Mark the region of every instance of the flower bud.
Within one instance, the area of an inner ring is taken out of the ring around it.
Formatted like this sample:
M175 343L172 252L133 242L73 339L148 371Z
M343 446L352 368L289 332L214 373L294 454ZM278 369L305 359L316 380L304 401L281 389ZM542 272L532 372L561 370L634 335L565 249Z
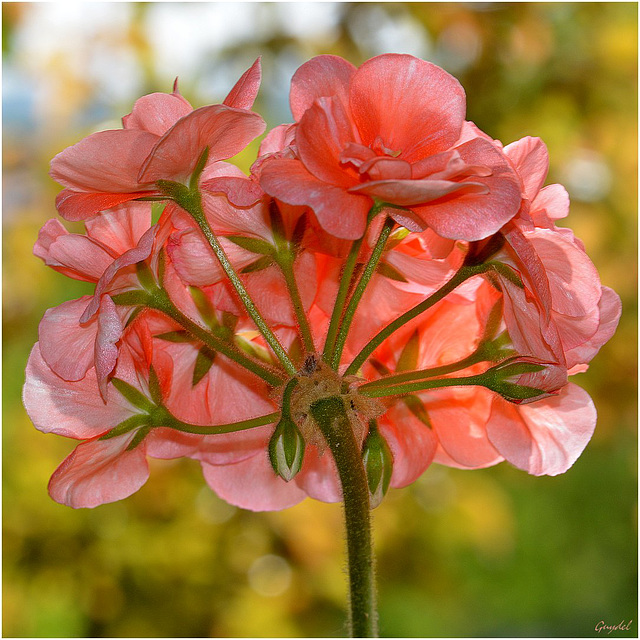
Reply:
M305 441L302 435L290 416L283 413L269 442L268 448L270 461L275 472L287 482L293 479L300 470L303 462L305 447Z
M533 402L556 394L567 382L567 368L556 363L543 361L532 357L524 356L516 356L505 361L487 371L485 375L487 379L485 386L501 395L504 399L517 404L523 404Z
M366 473L370 496L370 505L372 509L379 505L386 494L389 486L393 468L393 456L387 443L381 435L378 430L375 420L371 420L369 432L363 445L362 454L362 458Z

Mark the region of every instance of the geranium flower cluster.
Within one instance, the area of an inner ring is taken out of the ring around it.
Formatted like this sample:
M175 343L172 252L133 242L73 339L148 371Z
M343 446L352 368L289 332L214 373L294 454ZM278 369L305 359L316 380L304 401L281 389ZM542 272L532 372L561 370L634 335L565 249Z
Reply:
M618 295L603 285L581 242L556 222L568 214L569 198L561 184L544 186L549 158L543 141L528 136L504 147L466 120L465 94L458 81L439 67L407 55L388 54L371 59L358 68L337 56L319 56L302 65L292 79L290 103L295 123L277 126L264 137L249 177L228 161L264 132L266 123L252 109L262 77L258 60L242 77L221 104L193 109L177 90L140 97L120 129L94 133L53 158L50 175L64 187L55 202L62 219L85 222L86 234L71 233L56 219L46 222L33 250L48 266L72 278L95 283L95 293L46 311L27 368L23 402L36 428L82 441L53 474L48 488L53 499L73 507L90 507L124 498L142 487L149 475L148 458L190 457L200 462L206 482L223 500L251 510L283 509L309 497L329 502L342 500L344 480L326 424L354 443L366 472L371 506L379 504L388 489L413 483L433 462L465 469L483 468L505 460L534 475L563 473L575 462L593 434L597 415L589 395L567 377L582 371L615 330L621 312Z

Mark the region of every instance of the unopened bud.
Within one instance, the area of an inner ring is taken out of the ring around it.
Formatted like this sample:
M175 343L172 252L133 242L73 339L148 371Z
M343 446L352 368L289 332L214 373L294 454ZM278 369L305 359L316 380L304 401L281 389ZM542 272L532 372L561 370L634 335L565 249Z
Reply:
M393 456L387 443L378 430L375 420L371 420L368 434L363 445L362 454L362 458L366 473L370 496L370 505L372 509L379 505L386 494L389 486L393 468Z
M293 479L300 470L303 462L305 447L305 442L303 437L293 420L287 415L283 415L278 423L274 432L269 442L268 450L271 464L275 472L287 482Z
M517 404L530 403L556 394L567 382L567 368L556 363L546 362L529 356L517 356L501 363L486 372L486 387L500 394L504 399Z

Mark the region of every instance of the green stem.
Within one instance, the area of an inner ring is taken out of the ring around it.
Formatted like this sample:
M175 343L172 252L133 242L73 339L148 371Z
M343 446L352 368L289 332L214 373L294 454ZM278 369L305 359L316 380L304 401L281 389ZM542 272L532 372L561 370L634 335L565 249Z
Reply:
M260 377L272 386L280 386L284 380L277 374L250 358L234 345L218 338L185 316L173 303L164 289L158 289L149 296L148 306L158 310L170 317L182 326L197 339L214 350L221 353L233 361Z
M300 333L305 347L308 353L314 353L315 347L308 319L306 315L297 284L293 267L295 256L289 252L285 252L276 256L276 261L280 267L284 276L286 284L289 290L291 300L298 323Z
M487 376L483 374L465 377L432 379L408 383L387 386L370 387L364 388L364 386L359 388L359 392L368 397L375 397L375 398L409 394L431 389L455 386L486 386L487 380Z
M275 412L263 416L233 423L208 426L203 426L186 423L176 420L176 423L171 425L171 428L181 431L194 434L210 435L230 433L253 428L277 422L280 417L280 412Z
M346 528L350 594L349 625L352 637L377 637L377 616L374 561L371 532L369 494L366 473L363 465L360 448L357 442L341 397L329 397L315 401L310 408L310 413L326 439L336 464L340 478L343 493Z
M376 380L366 383L359 387L359 390L378 387L395 385L400 383L431 378L444 375L461 370L485 360L484 349L478 349L472 354L465 358L450 364L423 370L413 371L397 374L385 376Z
M345 311L331 361L331 366L337 370L348 334L349 329L359 303L370 280L373 275L384 250L384 247L395 223L393 219L387 218L381 231L375 246Z
M383 329L365 346L348 367L344 375L351 375L355 374L369 356L382 342L412 319L419 315L433 306L445 297L466 280L491 268L491 266L483 264L475 266L462 266L450 280L439 290L392 322Z
M290 375L295 375L297 370L284 349L264 320L255 305L253 301L233 267L207 220L202 207L201 197L199 191L190 191L188 197L177 198L177 203L191 215L201 230L205 238L216 256L249 315L262 335L284 367Z
M323 358L329 365L333 353L338 332L344 308L357 262L357 260L364 238L364 234L363 237L353 242L345 263L342 275L328 330L323 353Z

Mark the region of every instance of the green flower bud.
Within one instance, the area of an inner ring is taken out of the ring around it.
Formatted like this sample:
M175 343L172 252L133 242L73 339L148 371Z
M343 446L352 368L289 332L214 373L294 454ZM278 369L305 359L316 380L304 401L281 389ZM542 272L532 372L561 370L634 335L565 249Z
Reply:
M294 478L301 468L304 456L305 446L304 438L290 416L283 414L269 442L268 450L271 464L276 474L288 482Z
M372 509L379 505L386 494L389 486L393 468L393 457L390 449L387 443L378 431L376 420L371 420L369 424L369 432L365 440L362 451L362 458L366 473L370 496L370 505Z

